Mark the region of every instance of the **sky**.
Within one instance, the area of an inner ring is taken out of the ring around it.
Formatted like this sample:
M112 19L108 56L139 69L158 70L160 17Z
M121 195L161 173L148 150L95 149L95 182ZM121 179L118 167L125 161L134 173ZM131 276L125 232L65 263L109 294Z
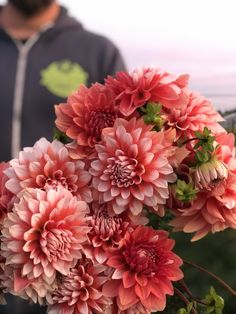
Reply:
M144 1L136 0L128 0L112 1L108 0L92 1L87 0L86 2L70 0L61 0L82 23L89 29L105 35L114 41L120 49L126 61L129 70L142 66L156 66L177 74L184 73L190 73L190 86L194 89L211 98L215 106L222 109L229 110L236 106L236 20L235 16L236 6L236 1L230 0L177 0L148 0Z
M236 104L236 16L236 0L156 0L121 0L117 1L105 0L88 0L84 1L74 0L60 0L59 2L67 7L71 15L80 20L86 28L110 38L119 48L126 62L128 70L144 66L155 66L176 74L189 73L191 78L190 83L191 88L198 91L211 98L215 107L227 110L232 109ZM6 1L0 0L0 4Z

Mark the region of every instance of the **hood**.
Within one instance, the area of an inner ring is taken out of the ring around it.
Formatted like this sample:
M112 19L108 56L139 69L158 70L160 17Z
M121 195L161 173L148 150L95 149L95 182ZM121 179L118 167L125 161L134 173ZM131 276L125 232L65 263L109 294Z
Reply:
M62 6L60 6L60 11L59 15L55 21L54 25L52 28L48 29L48 31L43 34L45 37L49 37L49 39L52 37L57 35L57 33L59 33L65 30L72 29L74 28L78 30L83 30L83 28L82 24L68 14L68 12L66 8ZM1 18L0 20L0 33L5 33L2 27L1 26ZM0 13L1 11L3 6L0 6Z

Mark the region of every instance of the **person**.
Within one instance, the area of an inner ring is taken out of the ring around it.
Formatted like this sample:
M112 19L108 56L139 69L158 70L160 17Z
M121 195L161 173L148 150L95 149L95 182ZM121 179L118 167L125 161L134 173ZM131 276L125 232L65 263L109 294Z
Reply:
M0 151L0 161L7 161L16 156L22 147L31 146L42 136L52 140L52 134L54 122L54 104L64 102L69 94L77 89L82 82L88 86L94 82L102 82L106 76L125 69L125 65L118 49L111 41L104 37L88 31L75 19L69 16L67 10L54 0L9 0L0 10L0 139L2 144ZM8 305L0 306L0 313L25 313L46 313L46 309L30 305L21 299L8 296Z
M54 119L54 105L65 101L67 96L82 83L88 86L95 81L102 82L106 76L125 69L125 65L118 49L111 41L104 37L88 31L75 19L69 16L66 9L58 4L56 0L10 0L0 9L0 131L1 146L0 153L0 161L6 161L17 156L21 148L31 146L42 136L52 140Z

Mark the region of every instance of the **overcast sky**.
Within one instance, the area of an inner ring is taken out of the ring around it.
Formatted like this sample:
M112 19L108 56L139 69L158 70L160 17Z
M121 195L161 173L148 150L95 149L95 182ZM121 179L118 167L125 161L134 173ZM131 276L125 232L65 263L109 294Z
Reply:
M231 101L236 104L236 61L236 0L145 0L121 0L117 1L107 0L88 0L84 1L76 0L60 0L59 2L67 7L72 15L78 18L88 29L107 36L118 45L130 70L138 66L157 66L175 73L190 73L192 86L202 92L211 95L220 94L221 96L227 94L227 99L231 98L230 103L225 107L233 105ZM5 0L0 0L4 4Z

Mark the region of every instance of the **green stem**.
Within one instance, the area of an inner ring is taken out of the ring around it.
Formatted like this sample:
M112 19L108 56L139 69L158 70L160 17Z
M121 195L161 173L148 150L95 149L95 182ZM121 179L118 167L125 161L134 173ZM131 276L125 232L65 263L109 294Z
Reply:
M222 279L216 275L204 268L192 262L186 261L184 261L184 264L191 266L207 274L211 277L212 277L216 280L228 291L233 295L236 296L236 291L232 288Z
M189 301L180 290L175 287L174 288L175 293L179 296L179 298L187 305L191 303ZM193 308L192 307L191 312L193 314L198 314L198 312Z

